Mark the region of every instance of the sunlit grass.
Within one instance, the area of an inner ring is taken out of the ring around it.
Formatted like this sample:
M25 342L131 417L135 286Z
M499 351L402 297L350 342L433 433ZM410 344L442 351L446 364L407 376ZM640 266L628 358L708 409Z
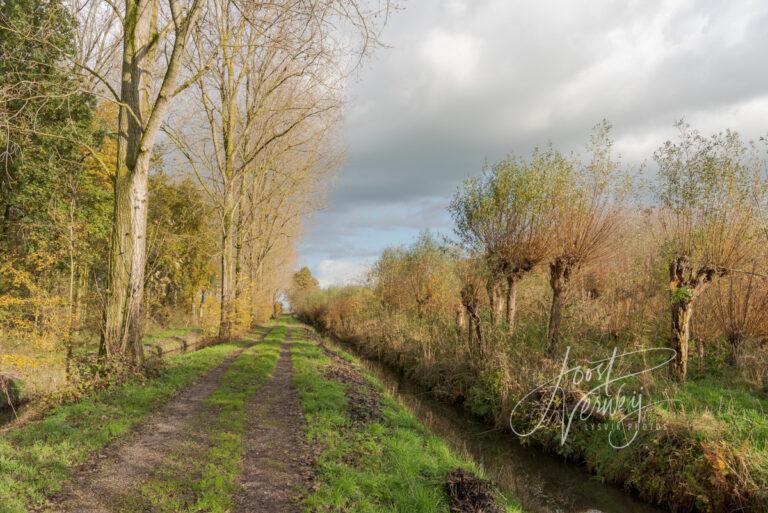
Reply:
M482 474L476 466L452 452L445 443L422 426L413 415L386 393L378 382L367 376L382 395L381 420L359 427L349 426L346 413L347 405L345 385L325 378L322 369L330 360L315 344L305 341L294 341L292 351L296 385L307 421L309 439L323 449L316 461L316 491L306 500L309 511L348 511L378 513L393 512L448 513L448 499L444 489L445 476L450 470L460 467ZM500 496L508 512L521 511L514 501Z

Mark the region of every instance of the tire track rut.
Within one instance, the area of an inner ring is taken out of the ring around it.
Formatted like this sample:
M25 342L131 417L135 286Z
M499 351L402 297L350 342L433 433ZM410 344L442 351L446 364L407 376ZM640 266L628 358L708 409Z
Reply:
M292 382L293 372L290 349L293 330L289 327L272 378L254 396L247 406L249 422L246 434L244 461L244 471L240 481L241 491L235 498L235 513L299 513L303 511L302 498L311 485L313 479L311 450L305 434L305 423L298 396Z

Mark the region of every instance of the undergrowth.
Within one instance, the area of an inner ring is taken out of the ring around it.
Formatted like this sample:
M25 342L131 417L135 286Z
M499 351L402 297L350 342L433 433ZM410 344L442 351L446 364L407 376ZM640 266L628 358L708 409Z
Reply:
M521 440L581 463L605 481L619 484L647 501L682 511L718 512L728 510L763 511L768 503L768 394L740 379L732 368L713 369L712 365L705 373L692 369L687 383L676 383L659 371L651 376L627 380L627 395L643 386L644 404L660 403L645 410L643 419L647 424L628 448L616 449L609 444L610 421L574 422L564 445L560 443L561 425L557 420L538 427L534 434ZM362 353L379 360L424 386L440 399L460 403L475 415L496 426L509 428L511 408L531 390L557 376L562 362L537 360L538 348L527 340L524 328L510 341L499 340L496 344L499 350L474 364L458 347L426 345L404 333L400 339L380 337L369 325L366 333L353 329L354 334L332 331L357 347ZM520 408L513 420L519 433L536 427L542 405ZM594 355L610 353L605 342L583 341L573 362L584 362Z

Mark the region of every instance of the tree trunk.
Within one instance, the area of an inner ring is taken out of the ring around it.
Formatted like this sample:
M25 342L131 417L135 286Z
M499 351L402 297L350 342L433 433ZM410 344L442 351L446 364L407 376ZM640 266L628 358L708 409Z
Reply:
M547 351L552 352L559 342L560 338L560 332L562 316L562 312L564 304L564 291L560 288L552 289L553 294L547 332Z
M242 326L243 314L243 288L245 284L243 279L242 264L243 253L242 248L245 235L243 232L244 228L243 217L241 214L239 206L244 196L244 178L239 176L239 189L237 207L235 213L235 239L234 262L234 321L238 326ZM250 321L248 321L244 326L250 326Z
M485 353L484 340L480 321L480 317L477 308L468 308L469 320L469 329L470 351L472 355L482 357ZM480 352L474 350L473 339L473 327L475 337L477 340L477 347Z
M461 294L461 301L462 305L466 310L469 316L468 329L469 349L472 359L476 356L475 346L473 344L473 327L474 333L477 337L477 345L480 349L480 354L484 354L484 342L480 320L479 309L479 295L481 288L472 283L468 283L462 287Z
M547 352L551 353L556 347L560 340L560 336L562 313L564 307L566 295L572 272L573 264L567 257L560 256L554 259L550 264L550 284L552 291L552 300L547 331L546 344Z
M233 226L231 213L225 212L222 228L221 282L221 306L219 330L218 336L222 340L230 340L233 336L233 326L235 310L234 306L235 300L235 238L233 233Z
M472 314L474 321L476 337L478 342L478 346L480 350L480 355L483 356L486 354L485 342L482 331L479 314L475 310Z
M455 316L456 330L458 335L461 336L465 330L466 324L465 310L463 306L456 305L455 310Z
M671 305L671 315L672 341L673 347L677 353L672 367L673 375L677 380L682 381L686 380L690 334L690 321L693 310L691 301L673 301Z
M221 314L219 330L219 338L223 340L231 340L234 334L234 324L236 319L237 277L237 246L239 217L237 209L240 199L239 193L241 192L235 172L234 158L235 154L235 126L237 113L235 95L231 94L222 98L222 124L221 129L223 152L223 167L220 171L224 182L222 241L221 278ZM231 92L234 88L232 84L232 60L228 59L224 65L228 72L226 76L227 83L221 86L225 92Z
M500 323L502 316L501 316L504 306L501 300L501 294L499 282L494 278L489 278L486 284L487 292L489 300L491 319L492 325L497 325Z
M198 311L198 324L203 327L205 313L206 299L206 289L201 289L200 294L200 299Z
M74 193L70 198L68 215L69 253L69 274L68 297L67 322L66 347L65 373L68 379L70 378L71 364L74 349L73 345L75 304L76 288L75 282L76 278L76 266L75 262L76 252L75 227L75 211L76 207Z
M508 333L513 334L515 326L517 285L518 278L512 274L507 277L507 285L505 303L505 320L507 325Z
M73 317L78 326L82 320L82 309L83 297L87 295L86 286L87 286L88 270L86 266L80 264L78 272L78 283L75 292L75 303Z
M731 351L727 358L727 363L734 366L738 364L739 358L739 354L744 337L743 333L739 331L736 331L728 334L727 339L729 343Z
M131 171L124 167L116 178L114 222L110 260L110 283L108 291L103 336L103 350L107 356L124 355L130 354L136 363L140 363L143 357L141 344L142 328L142 313L146 248L147 184L147 169L139 169Z
M241 257L242 245L238 234L236 241L234 251L234 256L233 287L234 291L233 306L233 323L237 326L242 326L241 322L243 314L242 304L243 300L243 286Z
M727 270L721 267L703 266L694 273L691 269L690 258L685 255L679 255L672 260L669 267L671 299L671 344L676 353L671 370L674 377L681 382L687 378L687 369L690 333L690 325L694 301L716 277L721 277L727 274Z
M150 114L151 72L150 65L154 60L156 49L153 39L156 35L157 0L128 0L126 4L124 41L122 65L121 98L123 102L119 110L119 124L112 233L108 284L101 352L109 356L130 354L134 362L139 363L143 360L142 344L142 313L145 269L146 265L146 239L148 175L152 145L144 140L146 125Z

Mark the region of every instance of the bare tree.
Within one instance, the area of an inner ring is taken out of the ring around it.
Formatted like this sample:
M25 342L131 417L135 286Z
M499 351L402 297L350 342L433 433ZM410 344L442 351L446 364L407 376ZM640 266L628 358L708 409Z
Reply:
M476 358L487 354L486 343L480 319L481 293L485 279L484 262L471 258L457 262L456 273L461 285L460 296L461 303L468 315L467 330L468 347L470 355ZM473 343L476 337L477 344Z
M65 94L87 93L117 104L116 163L111 169L96 147L89 146L87 141L73 141L85 149L94 161L114 174L115 194L108 285L104 310L100 352L107 355L131 355L136 362L141 360L142 303L146 262L147 176L154 145L173 98L192 84L201 84L202 78L223 61L214 59L223 57L231 66L226 72L227 80L234 80L235 75L246 77L259 76L257 84L246 88L265 108L247 122L274 128L259 131L254 127L239 133L263 149L292 128L283 110L278 116L270 92L283 89L283 82L291 82L294 93L302 92L301 83L309 88L306 98L323 98L314 94L310 85L338 75L338 70L353 65L378 44L378 33L392 5L387 1L369 7L356 0L295 0L250 4L243 2L208 2L201 0L68 0L66 5L79 26L76 48L65 55L62 64L80 74L78 90ZM197 36L193 48L189 48L190 36L201 28L199 18L218 14L216 8L226 8L227 20L239 15L228 36L228 47L222 52L214 52L216 43ZM251 67L240 50L260 48L266 67L253 74L239 72L236 68ZM41 44L55 44L37 30L19 36L38 39ZM244 189L244 184L234 177L228 192ZM233 151L235 140L232 132L227 134L227 151ZM238 155L237 166L249 167L248 156ZM54 139L67 139L67 134L35 133ZM194 71L184 72L183 61L197 63ZM245 36L246 31L260 36L249 40ZM55 25L45 25L42 29L55 32ZM220 100L225 103L238 100L228 97ZM40 132L33 124L24 129ZM271 52L277 58L263 57ZM21 91L3 91L10 95ZM325 54L335 59L322 59Z
M335 124L340 111L342 87L347 74L342 61L355 51L357 56L365 53L377 42L371 24L381 11L366 9L351 0L304 2L294 0L250 6L241 5L231 0L214 0L195 33L188 74L196 78L192 99L203 115L199 132L186 128L166 129L187 158L215 204L220 218L221 242L221 314L219 336L224 340L232 337L242 283L243 250L247 228L261 216L262 228L279 232L298 214L282 215L290 211L283 202L301 192L298 169L308 175L319 168L315 159L320 141L327 141L326 134ZM361 46L352 48L338 32L337 23L345 23L360 31ZM261 244L262 260L271 244ZM297 164L296 155L303 155L303 162ZM258 252L250 251L251 257L258 257ZM281 214L271 216L270 209Z
M174 96L188 84L179 84L183 57L190 34L203 7L203 0L167 0L166 4L158 0L125 0L119 3L108 0L73 0L68 6L80 25L76 52L68 64L81 73L80 88L113 102L118 106L116 164L114 168L114 212L108 283L101 340L101 353L108 355L131 355L135 361L141 361L142 309L146 253L147 183L150 160L157 137ZM81 143L102 167L108 168L96 149ZM122 50L117 73L114 66L120 45ZM115 74L120 75L116 86L112 80Z
M261 166L245 196L236 229L237 237L236 299L235 304L238 309L242 309L244 304L253 304L258 295L266 293L270 280L265 280L265 269L269 267L274 270L276 263L274 256L292 251L293 243L300 231L303 217L321 207L330 176L339 163L336 147L327 136L334 131L305 127L285 139L270 152L278 159L271 158ZM293 147L298 140L306 140L300 147ZM316 135L305 139L305 135L310 132ZM288 152L283 146L295 148Z

